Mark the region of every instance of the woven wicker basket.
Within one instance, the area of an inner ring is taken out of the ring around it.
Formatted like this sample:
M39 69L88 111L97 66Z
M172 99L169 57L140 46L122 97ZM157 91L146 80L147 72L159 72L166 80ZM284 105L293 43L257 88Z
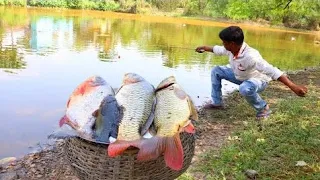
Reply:
M78 138L73 138L66 141L65 148L65 154L69 164L74 172L80 179L91 180L95 179L130 180L170 180L179 177L190 165L193 155L194 155L195 141L194 135L186 133L181 133L180 136L184 151L184 160L183 167L179 172L166 167L163 155L154 160L142 162L143 161L137 161L136 156L139 149L128 149L120 156L113 158L107 157L107 145L94 143Z

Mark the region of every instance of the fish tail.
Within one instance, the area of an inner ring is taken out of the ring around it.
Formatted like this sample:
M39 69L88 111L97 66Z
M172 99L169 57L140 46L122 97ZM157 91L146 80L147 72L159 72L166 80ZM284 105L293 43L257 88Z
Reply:
M164 154L164 158L167 166L174 170L179 170L182 168L183 164L184 154L182 144L181 142L179 133L178 132L175 136L171 137L163 137L155 136L152 138L143 140L141 144L140 145L138 154L137 159L142 161L155 159L159 157L160 155Z
M112 157L116 157L116 156L120 155L131 146L139 148L140 147L139 142L141 140L132 141L128 141L118 140L113 143L109 144L107 151L108 152L108 156Z
M176 135L172 137L168 137L166 140L166 147L164 153L164 158L167 166L174 170L181 170L183 166L184 154L182 144L180 139L180 135L178 132Z
M140 161L145 161L152 160L157 158L161 155L163 154L166 142L166 137L154 136L154 137L147 139L143 139L141 143L140 142L140 147L137 147L140 149L138 153L137 158Z

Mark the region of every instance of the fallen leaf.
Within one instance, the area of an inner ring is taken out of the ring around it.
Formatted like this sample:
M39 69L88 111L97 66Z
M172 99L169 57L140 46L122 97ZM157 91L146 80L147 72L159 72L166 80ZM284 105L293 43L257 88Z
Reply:
M232 136L234 137L228 136L228 139L229 141L238 140L240 141L242 139L237 136Z
M297 161L296 166L306 166L308 164L304 161Z

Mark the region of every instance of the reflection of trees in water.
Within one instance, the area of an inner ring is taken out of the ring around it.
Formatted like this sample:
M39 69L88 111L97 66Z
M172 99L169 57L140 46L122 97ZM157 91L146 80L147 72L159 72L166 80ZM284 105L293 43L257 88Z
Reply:
M17 48L2 48L4 47L0 48L0 68L13 69L21 69L25 68L26 64L26 62L24 62L22 56L19 55L18 52Z
M14 33L21 30L25 31L28 23L29 23L29 19L27 15L26 14L14 13L10 12L14 9L8 8L3 8L2 6L0 13L0 18L1 16L0 23L0 68L11 69L21 69L26 67L26 62L23 61L23 56L19 53L18 49L15 44L14 39ZM4 36L5 33L9 34L7 38L11 40L10 44L4 44L3 40ZM6 70L5 72L11 72L7 70Z
M113 62L117 61L120 57L115 51L111 51L110 53L110 51L106 52L102 50L103 51L99 51L99 55L98 56L100 60L100 61L109 62Z
M3 46L2 38L0 38L0 68L13 69L20 69L25 68L26 64L27 63L23 61L23 57L18 53L18 48L14 45L13 34L14 33L11 27L10 33L11 43L11 47L8 46L4 47ZM0 33L0 37L2 37L2 34L3 30L1 30Z

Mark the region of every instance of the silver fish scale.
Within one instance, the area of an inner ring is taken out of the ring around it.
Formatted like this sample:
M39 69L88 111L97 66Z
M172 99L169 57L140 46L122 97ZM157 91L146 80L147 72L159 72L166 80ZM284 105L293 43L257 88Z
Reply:
M99 86L93 91L89 93L82 96L77 96L76 99L72 99L71 101L75 101L69 107L67 110L66 114L68 118L75 122L80 126L79 129L80 132L84 132L87 136L92 134L92 127L95 121L95 119L92 115L93 112L98 109L102 101L106 96L110 95L114 95L114 92L110 85L103 85L103 86Z
M123 107L123 117L120 122L119 127L117 140L124 140L129 141L139 139L141 136L139 130L141 126L145 123L149 116L151 112L153 103L155 97L154 94L154 90L153 86L149 83L145 81L140 82L123 86L115 96L117 101L119 105Z
M155 111L155 118L154 122L156 127L157 127L157 135L164 136L171 136L175 135L178 131L179 127L184 125L188 121L191 114L189 107L188 98L187 96L185 99L181 99L174 94L174 90L170 90L171 89L167 88L157 92L156 95L157 99L157 103ZM171 86L175 87L173 88L180 87L176 84L175 84Z

